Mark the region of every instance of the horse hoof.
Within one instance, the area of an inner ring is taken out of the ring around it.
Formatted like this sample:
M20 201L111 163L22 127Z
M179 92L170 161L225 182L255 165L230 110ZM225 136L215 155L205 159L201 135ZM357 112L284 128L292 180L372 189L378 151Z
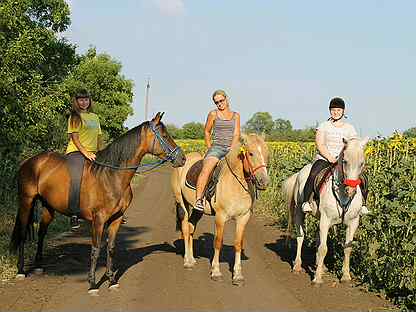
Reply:
M44 269L39 267L40 268L35 268L34 270L34 274L39 275L43 274L44 273Z
M346 285L351 284L351 279L341 278L340 283L345 284Z
M302 268L298 269L299 268L295 268L291 271L295 274L299 274L304 272L306 271Z
M318 288L322 286L323 282L322 281L316 282L318 281L313 280L311 284L313 285L311 286Z
M197 261L185 261L184 264L184 268L187 269L192 269L194 266L196 262Z
M222 275L211 275L211 279L214 281L218 282L222 282L223 280L223 279Z
M241 286L243 286L245 281L244 282L244 278L235 278L237 279L233 279L232 284L232 285L240 287Z
M17 274L16 276L16 280L24 280L26 277L26 275L24 274Z
M89 289L88 292L89 295L92 296L99 296L99 289Z
M109 286L109 290L115 291L113 290L119 290L120 286L119 283L114 283L116 284L113 284Z

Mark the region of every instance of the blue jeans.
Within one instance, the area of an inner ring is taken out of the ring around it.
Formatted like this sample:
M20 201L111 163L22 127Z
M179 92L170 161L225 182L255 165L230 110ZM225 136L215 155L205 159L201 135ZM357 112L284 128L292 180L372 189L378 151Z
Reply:
M229 152L230 148L224 146L220 146L218 145L216 146L211 146L211 148L209 148L204 158L205 159L209 157L214 157L220 160L225 157L225 155Z

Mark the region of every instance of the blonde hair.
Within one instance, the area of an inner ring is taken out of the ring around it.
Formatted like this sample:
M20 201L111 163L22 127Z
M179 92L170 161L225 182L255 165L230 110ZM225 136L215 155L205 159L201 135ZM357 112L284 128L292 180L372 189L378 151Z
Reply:
M228 97L225 91L220 89L217 90L213 93L212 98L214 101L214 97L218 95L222 95L223 96L227 99Z

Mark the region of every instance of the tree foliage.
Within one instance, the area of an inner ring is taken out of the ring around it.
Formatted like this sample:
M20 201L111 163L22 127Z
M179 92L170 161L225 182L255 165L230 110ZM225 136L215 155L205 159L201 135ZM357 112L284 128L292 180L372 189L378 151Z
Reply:
M86 87L91 93L104 130L111 139L125 132L123 124L128 115L132 112L131 104L133 95L132 91L133 83L121 75L121 64L105 54L97 55L94 48L82 56L77 55L74 45L60 35L70 24L70 9L64 0L2 0L0 4L0 95L0 163L0 174L7 183L0 183L0 203L7 193L15 193L15 184L11 182L15 176L20 161L39 152L50 150L63 151L67 143L66 122L70 108L71 97L78 87Z
M314 141L315 137L315 127L308 127L304 129L293 129L291 122L282 118L278 118L273 121L271 114L267 112L256 112L247 122L243 127L244 132L252 132L260 134L263 133L266 135L266 139L270 141L298 141L303 142Z
M204 137L204 126L202 123L194 122L190 122L185 124L184 124L181 131L182 131L182 138L185 139L203 139Z
M416 127L411 127L413 128L410 128L404 131L403 134L406 138L416 138Z
M273 119L270 113L266 112L257 112L248 120L243 128L245 132L251 132L259 134L263 133L267 135L271 134L274 124Z
M99 116L102 128L107 134L109 138L116 138L127 130L123 125L128 116L133 113L131 105L133 98L133 82L125 78L121 73L121 64L110 56L106 54L97 54L95 49L91 48L81 59L80 63L64 82L64 84L67 94L74 94L80 87L89 90L94 103L94 107L95 111Z

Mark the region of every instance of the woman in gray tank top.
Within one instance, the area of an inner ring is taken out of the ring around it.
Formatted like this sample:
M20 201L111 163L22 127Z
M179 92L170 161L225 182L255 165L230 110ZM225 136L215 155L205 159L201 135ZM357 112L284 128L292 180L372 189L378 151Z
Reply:
M239 142L240 134L240 115L236 112L231 112L227 94L222 90L216 90L213 95L212 98L217 107L217 109L211 111L208 115L204 130L205 140L208 150L203 161L203 167L197 181L196 192L196 203L193 211L191 215L191 219L201 217L204 210L203 195L205 188L211 173L220 159L221 159L227 154L231 147L235 145Z

